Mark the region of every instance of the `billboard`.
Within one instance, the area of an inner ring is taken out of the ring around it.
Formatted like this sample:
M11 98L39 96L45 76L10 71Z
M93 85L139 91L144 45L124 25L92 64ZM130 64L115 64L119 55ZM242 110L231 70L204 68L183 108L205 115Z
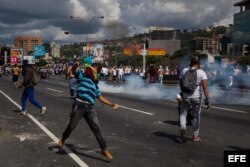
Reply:
M16 64L20 64L22 59L23 53L23 49L19 48L15 48L17 49L11 49L10 52L10 64L12 65Z
M92 54L93 50L94 50L93 45L92 43L87 43L87 45L85 46L83 46L83 54L84 56L88 56Z
M94 42L93 49L93 62L103 62L104 56L104 48L103 44L95 43Z
M165 56L166 54L166 52L164 48L148 48L148 55L151 56Z
M35 60L33 56L23 56L23 60L28 60L29 64L35 64Z
M33 56L37 56L41 57L45 56L45 47L43 46L33 46L32 50L33 52Z

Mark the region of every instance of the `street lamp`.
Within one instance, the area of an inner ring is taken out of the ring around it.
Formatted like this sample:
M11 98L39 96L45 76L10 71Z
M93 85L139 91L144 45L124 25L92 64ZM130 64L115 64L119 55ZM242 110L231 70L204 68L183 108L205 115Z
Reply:
M97 16L92 18L87 22L86 29L86 35L85 33L86 37L85 41L86 45L86 53L88 56L88 49L87 45L88 39L87 34L88 36L89 27L91 23L92 22L96 19L102 19L105 17L103 16ZM70 16L70 19L78 18L79 17Z
M90 23L94 21L96 19L104 19L104 16L96 16L98 17L94 17L89 20L87 24L86 35L86 53L88 56L88 49L87 44L88 40L87 37L89 29Z

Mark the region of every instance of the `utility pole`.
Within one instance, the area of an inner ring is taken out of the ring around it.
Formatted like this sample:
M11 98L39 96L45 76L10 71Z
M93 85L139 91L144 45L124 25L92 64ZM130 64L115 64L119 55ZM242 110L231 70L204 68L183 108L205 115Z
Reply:
M6 65L7 63L7 51L4 51L4 61Z
M92 22L96 19L104 19L104 16L95 16L97 17L93 17L86 23L86 27L85 40L86 50L85 48L86 52L86 56L90 56L88 54L88 46L87 45L88 41L88 37L89 29L91 22ZM71 19L79 18L80 17L70 16L70 20ZM70 34L67 32L65 32L65 34Z
M147 51L145 47L145 42L143 45L143 49L141 50L141 54L143 57L143 71L145 74L146 70L145 72L146 64L146 59Z

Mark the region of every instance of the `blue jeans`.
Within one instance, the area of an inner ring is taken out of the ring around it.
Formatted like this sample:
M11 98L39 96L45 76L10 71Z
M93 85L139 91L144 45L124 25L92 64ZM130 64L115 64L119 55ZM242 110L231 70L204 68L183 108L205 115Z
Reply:
M22 111L26 111L26 101L28 97L29 99L29 101L38 108L40 109L42 108L41 104L37 102L34 98L34 87L29 87L25 88L22 94L21 100L22 104Z
M201 96L200 98L188 99L190 98L184 99L183 100L181 106L180 119L180 123L181 129L186 129L186 120L187 114L191 106L192 109L191 112L193 116L193 132L192 130L193 135L198 136L199 134L200 122L201 104Z
M77 82L76 78L69 78L69 82L70 94L71 97L75 97L75 93L77 88Z

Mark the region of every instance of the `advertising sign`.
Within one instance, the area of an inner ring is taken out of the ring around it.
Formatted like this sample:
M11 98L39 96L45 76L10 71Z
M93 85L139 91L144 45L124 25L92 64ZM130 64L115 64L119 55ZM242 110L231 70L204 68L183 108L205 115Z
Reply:
M41 57L45 56L45 47L43 46L33 46L32 50L33 52L33 56L37 56Z
M18 64L18 58L16 57L10 57L10 63L11 65Z
M23 54L23 49L19 48L17 49L11 49L10 52L10 64L12 65L16 64L20 64L21 62L21 61Z
M104 59L103 55L104 57L104 48L103 44L101 44L95 43L93 46L93 62L103 62L103 57Z
M148 55L151 56L162 56L166 55L166 52L164 48L148 48Z
M91 55L94 49L94 48L92 43L87 43L87 46L83 46L83 55L87 56Z
M28 60L29 64L35 64L35 60L33 56L23 56L24 61L25 60Z

